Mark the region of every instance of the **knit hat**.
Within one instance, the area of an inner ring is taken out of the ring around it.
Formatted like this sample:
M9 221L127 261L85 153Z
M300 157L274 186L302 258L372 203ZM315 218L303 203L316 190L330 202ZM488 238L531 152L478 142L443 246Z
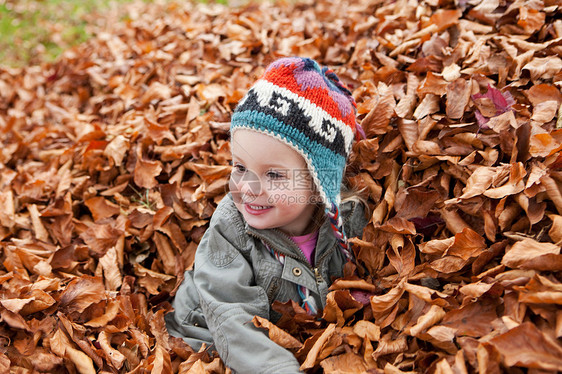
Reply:
M305 159L311 176L325 205L325 210L344 253L348 259L352 257L343 228L343 222L339 214L340 194L342 180L347 158L350 152L354 138L359 136L356 121L356 105L351 93L339 80L335 73L325 67L321 68L317 62L308 58L291 57L278 59L267 67L264 74L250 89L239 103L232 116L230 129L232 135L238 129L247 129L260 132L273 137L290 146Z

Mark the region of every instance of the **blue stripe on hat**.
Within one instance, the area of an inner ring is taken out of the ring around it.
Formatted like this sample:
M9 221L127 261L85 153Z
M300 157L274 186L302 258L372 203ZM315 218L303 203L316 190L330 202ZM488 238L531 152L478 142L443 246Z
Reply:
M303 98L282 87L278 87L271 83L266 81L258 81L239 104L235 112L254 111L258 111L271 116L280 121L295 128L304 134L309 139L343 156L347 156L348 150L348 144L351 145L352 137L350 133L349 142L345 140L347 136L343 133L350 130L344 122L340 124L346 128L342 130L337 123L333 123L336 119L330 116L321 108L312 103L308 102L314 109L307 111L306 105L301 101Z

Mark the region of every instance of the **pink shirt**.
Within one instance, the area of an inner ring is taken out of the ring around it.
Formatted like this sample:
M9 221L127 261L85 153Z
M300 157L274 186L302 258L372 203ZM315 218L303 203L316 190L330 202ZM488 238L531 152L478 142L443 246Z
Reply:
M308 261L311 265L314 265L314 253L318 237L318 231L300 236L296 236L290 237L299 247L306 257Z

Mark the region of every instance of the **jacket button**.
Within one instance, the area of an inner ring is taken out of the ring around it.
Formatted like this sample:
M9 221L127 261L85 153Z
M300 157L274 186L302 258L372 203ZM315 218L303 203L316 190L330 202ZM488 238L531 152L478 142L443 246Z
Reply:
M302 270L298 267L294 267L292 270L293 274L294 275L298 277L299 276L302 274Z

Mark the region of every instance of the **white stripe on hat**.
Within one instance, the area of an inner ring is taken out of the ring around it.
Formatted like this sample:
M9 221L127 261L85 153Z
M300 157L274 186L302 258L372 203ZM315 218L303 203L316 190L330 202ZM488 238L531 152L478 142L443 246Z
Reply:
M332 143L336 135L335 133L336 129L341 133L344 140L346 153L349 153L354 137L353 130L342 121L335 118L328 113L321 107L318 106L306 98L299 95L285 88L276 85L266 80L261 79L256 82L252 88L256 94L260 105L266 107L279 111L287 110L287 106L280 103L280 107L273 107L269 104L274 92L290 99L298 104L300 108L305 114L311 118L310 126L318 134ZM335 127L324 132L323 124L324 119ZM240 101L239 105L243 104Z

